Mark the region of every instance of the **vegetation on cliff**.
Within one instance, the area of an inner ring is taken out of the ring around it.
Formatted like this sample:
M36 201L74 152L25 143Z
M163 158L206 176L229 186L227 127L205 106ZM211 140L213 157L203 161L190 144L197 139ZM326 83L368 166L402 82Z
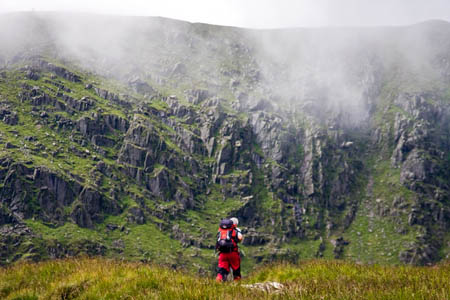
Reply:
M85 254L171 264L208 273L214 270L214 237L218 221L227 216L237 216L244 231L245 268L277 260L294 262L315 257L351 259L356 262L423 265L435 263L450 257L450 157L450 103L449 24L437 22L394 28L255 31L153 18L112 17L74 14L67 18L57 13L25 13L8 15L0 19L0 39L11 41L0 46L0 265L6 265L19 260L40 260ZM5 29L16 27L16 35Z

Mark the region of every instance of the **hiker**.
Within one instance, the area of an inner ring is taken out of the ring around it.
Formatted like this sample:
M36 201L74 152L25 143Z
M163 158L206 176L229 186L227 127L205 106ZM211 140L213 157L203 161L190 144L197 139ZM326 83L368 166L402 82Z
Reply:
M237 244L243 240L243 236L239 228L237 228L238 223L238 219L233 217L229 219L225 219L220 222L219 229L217 234L217 238L216 249L219 253L218 266L218 273L216 277L216 281L221 282L226 280L231 268L233 271L233 277L235 281L241 280L240 265L240 255Z

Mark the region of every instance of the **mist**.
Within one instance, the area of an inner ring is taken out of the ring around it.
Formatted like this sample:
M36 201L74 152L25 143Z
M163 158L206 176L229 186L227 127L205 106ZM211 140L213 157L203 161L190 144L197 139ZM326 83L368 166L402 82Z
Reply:
M384 85L390 81L399 84L398 88L406 92L413 92L438 81L444 85L447 80L441 77L446 72L440 62L448 56L449 44L446 37L450 33L448 23L444 22L427 22L422 24L401 27L355 28L300 29L251 32L256 44L256 57L274 97L285 105L297 106L298 109L325 115L341 114L342 121L356 124L366 121L373 106L378 101Z
M413 91L432 82L436 86L448 84L450 26L447 22L436 21L407 26L362 28L358 27L303 28L264 30L247 29L192 23L162 18L113 16L73 13L47 13L34 12L4 14L0 19L0 66L7 67L23 61L35 55L56 58L98 75L118 80L126 84L137 77L157 89L168 87L175 89L206 88L219 97L232 97L237 109L249 111L260 109L280 113L294 113L311 115L331 126L336 122L352 127L367 123L372 108L379 100L384 84L394 80L404 91Z

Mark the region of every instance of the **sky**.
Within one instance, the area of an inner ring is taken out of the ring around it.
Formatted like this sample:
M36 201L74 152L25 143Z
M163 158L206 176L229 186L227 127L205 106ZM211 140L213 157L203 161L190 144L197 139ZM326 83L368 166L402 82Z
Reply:
M243 27L258 28L308 27L341 26L369 26L392 25L407 25L433 19L438 19L450 21L450 0L157 0L24 0L0 0L0 13L19 11L66 11L85 12L120 15L159 16L196 22Z

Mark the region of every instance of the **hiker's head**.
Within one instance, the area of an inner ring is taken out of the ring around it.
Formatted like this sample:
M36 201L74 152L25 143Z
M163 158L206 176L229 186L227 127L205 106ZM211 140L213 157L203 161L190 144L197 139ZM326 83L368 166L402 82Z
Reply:
M239 222L237 218L235 217L229 219L233 222L233 223L236 227L237 226Z

